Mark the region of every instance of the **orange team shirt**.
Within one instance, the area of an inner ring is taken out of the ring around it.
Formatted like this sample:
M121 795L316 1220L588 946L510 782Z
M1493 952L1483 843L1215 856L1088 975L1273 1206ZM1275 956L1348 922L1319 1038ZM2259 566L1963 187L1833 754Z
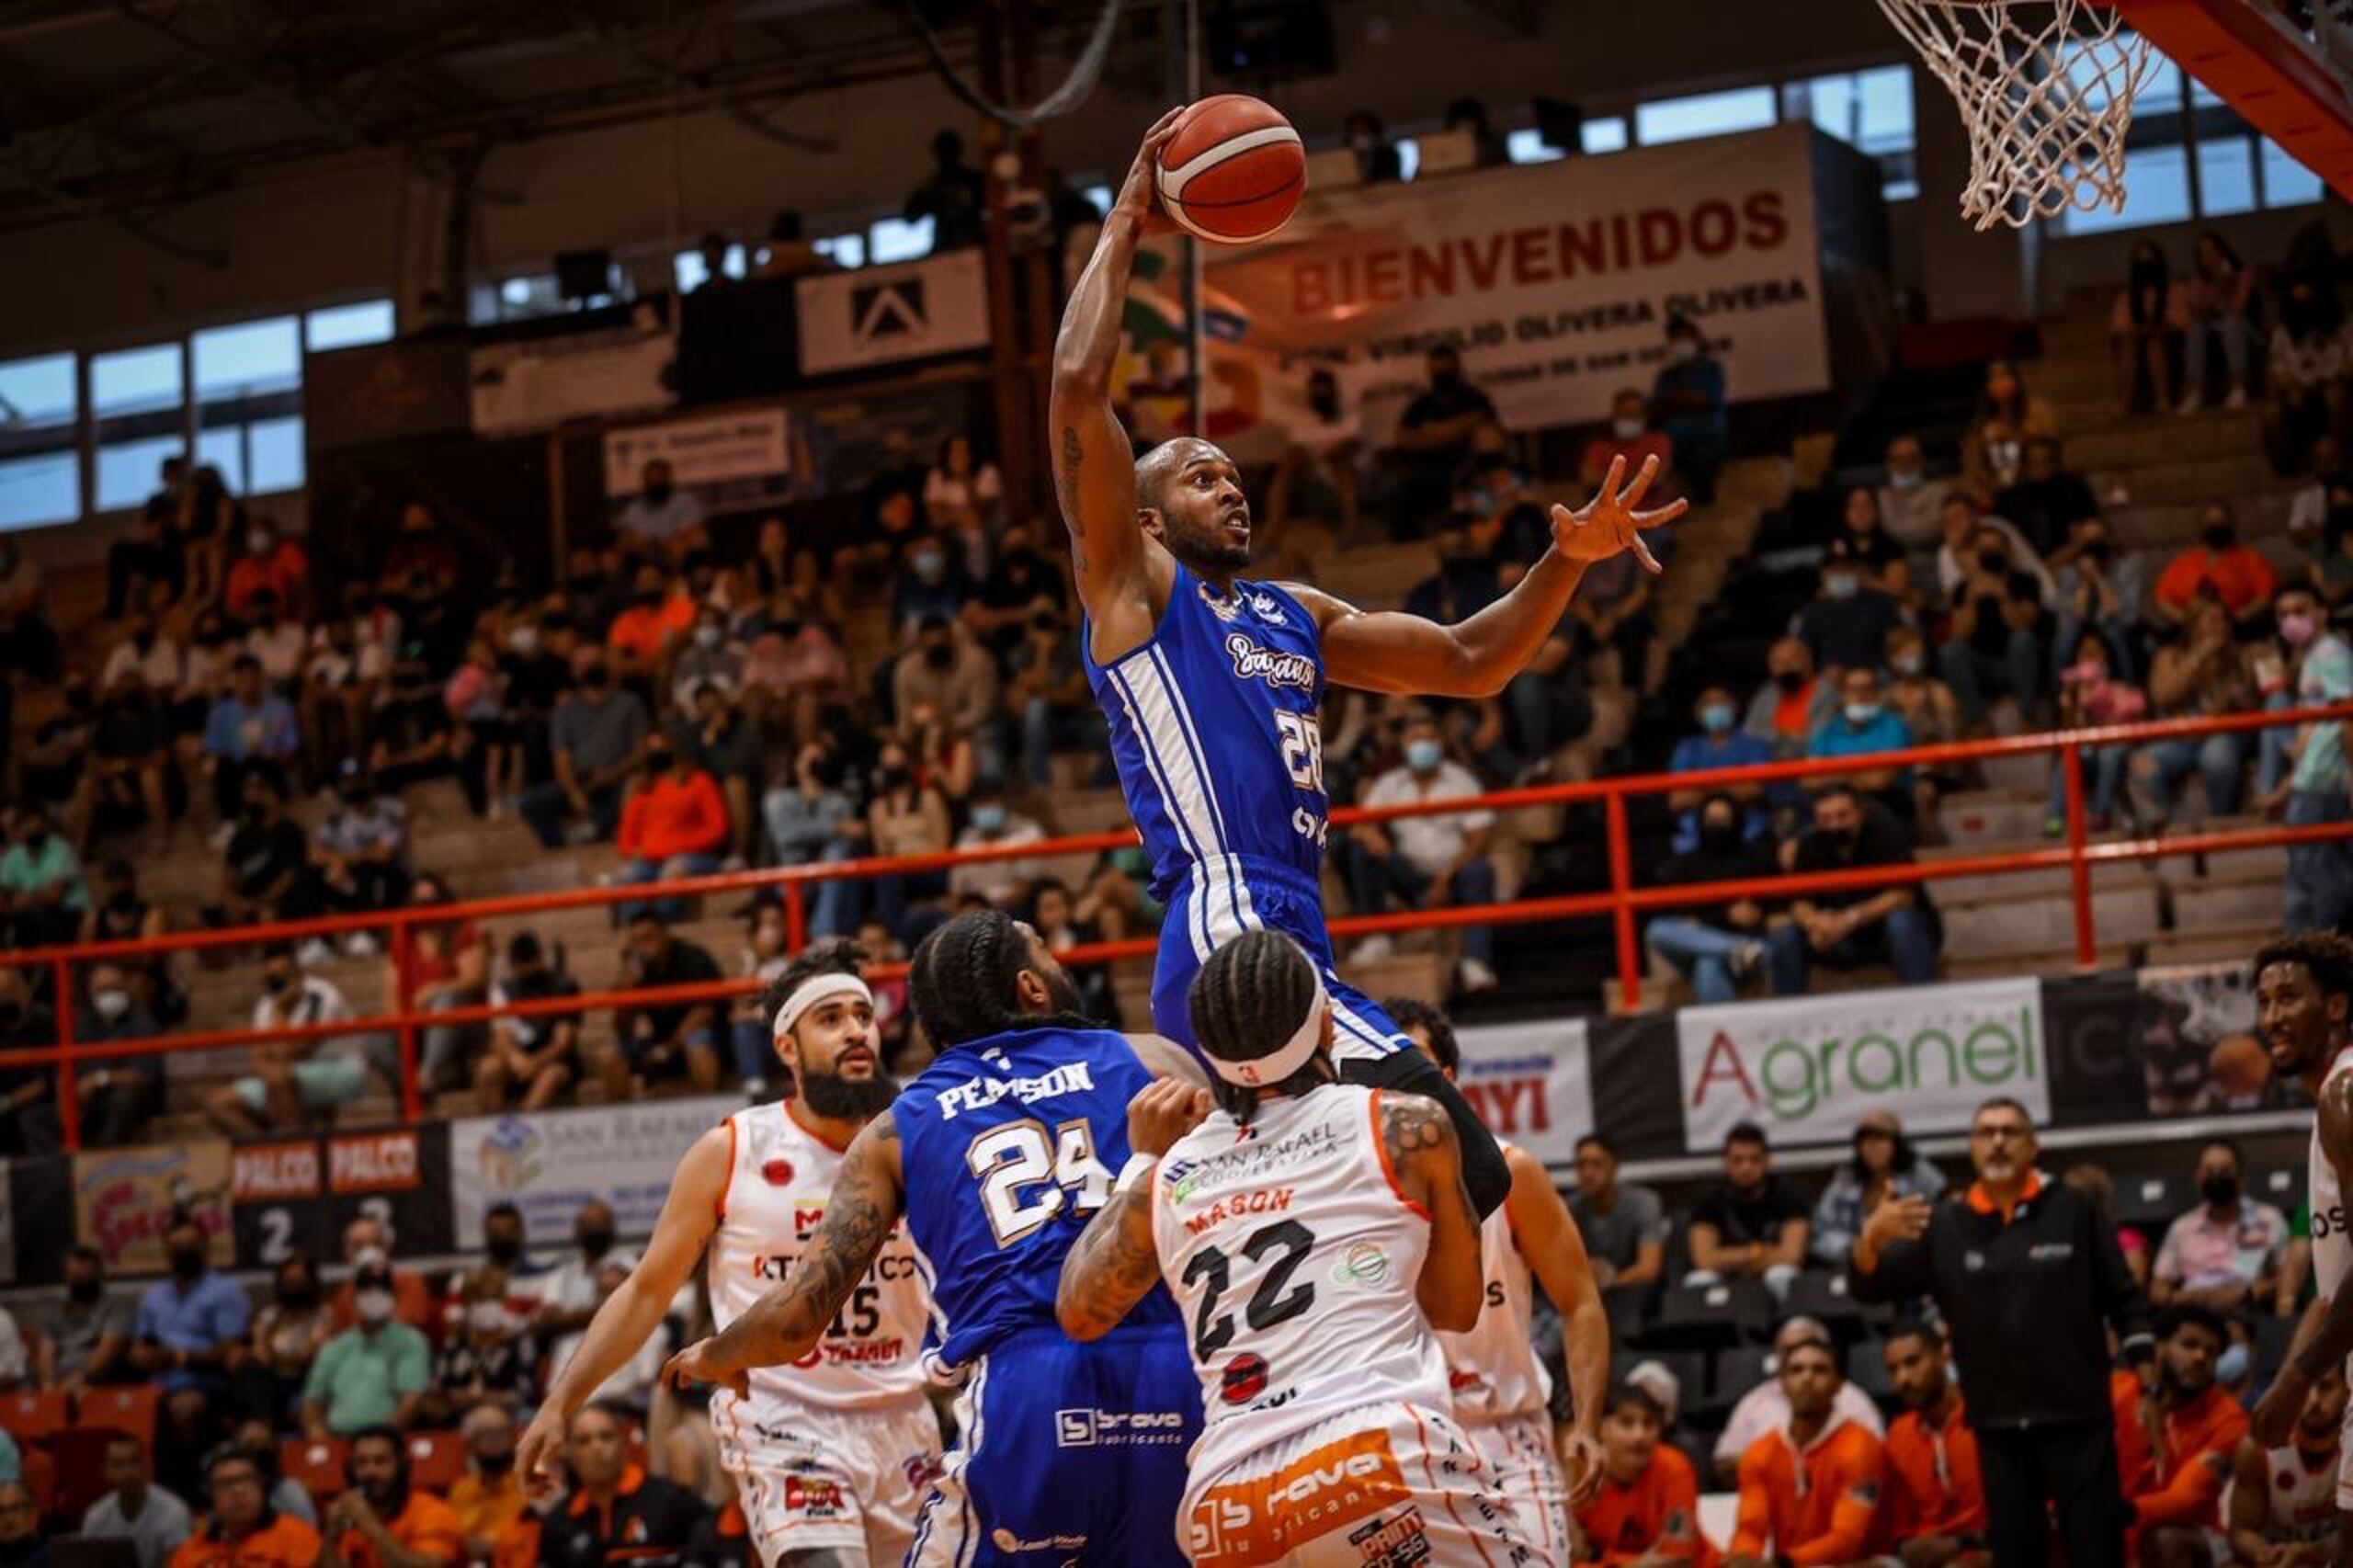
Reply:
M223 1542L214 1535L210 1518L175 1551L169 1561L170 1568L313 1568L323 1544L316 1531L290 1515L275 1514L265 1527L235 1544Z
M455 1511L442 1499L427 1492L412 1490L401 1513L385 1522L389 1533L406 1551L446 1564L462 1562L466 1555L464 1532ZM369 1536L357 1529L345 1529L335 1543L337 1554L347 1568L383 1568L383 1561Z
M2159 603L2177 608L2188 607L2202 585L2211 583L2224 605L2235 615L2257 601L2268 601L2276 591L2276 574L2262 554L2246 546L2235 546L2218 554L2200 547L2183 551L2162 571L2154 594Z
M1962 1402L1955 1398L1950 1416L1938 1427L1930 1428L1920 1413L1907 1413L1890 1426L1883 1447L1888 1479L1881 1535L1885 1546L1928 1536L1984 1535L1987 1523L1975 1436L1966 1423Z
M692 629L698 613L693 600L682 595L672 595L653 610L632 605L615 618L608 631L608 646L645 661L657 657L670 642Z
M2163 1415L2164 1453L2153 1453L2138 1415L2142 1387L2135 1373L2121 1369L2111 1374L2111 1393L2121 1488L2138 1516L2127 1557L2136 1554L2138 1529L2150 1526L2188 1526L2221 1529L2220 1504L2238 1442L2248 1433L2248 1416L2225 1389L2212 1385L2195 1403Z
M1631 1485L1621 1486L1607 1478L1594 1501L1577 1512L1577 1524L1587 1552L1578 1562L1616 1568L1652 1554L1688 1558L1703 1568L1714 1563L1715 1554L1698 1528L1698 1478L1688 1457L1663 1442L1655 1448L1650 1463ZM1670 1531L1688 1539L1661 1541Z
M1739 1463L1738 1527L1729 1553L1733 1556L1778 1555L1798 1565L1848 1563L1870 1555L1875 1519L1883 1488L1884 1460L1881 1443L1865 1427L1833 1418L1833 1424L1799 1455L1782 1428L1768 1432L1750 1446Z
M730 821L724 799L709 773L698 768L682 784L666 773L632 791L624 808L616 842L622 853L636 858L658 861L681 854L717 852L729 842Z

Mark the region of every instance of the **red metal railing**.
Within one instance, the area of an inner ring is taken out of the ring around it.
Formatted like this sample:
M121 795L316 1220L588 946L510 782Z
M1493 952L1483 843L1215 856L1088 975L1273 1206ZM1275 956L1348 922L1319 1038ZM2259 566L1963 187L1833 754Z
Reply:
M1493 791L1472 799L1335 811L1336 827L1415 816L1599 801L1605 812L1610 881L1608 890L1490 904L1345 916L1327 922L1334 937L1411 929L1611 917L1622 1006L1639 1006L1643 967L1636 916L1659 910L1835 891L1855 891L2064 867L2069 870L2077 965L2089 969L2098 960L2090 869L2100 863L2353 838L2353 822L2200 832L2091 844L2081 781L2085 750L2315 722L2353 722L2353 703L2325 708L2158 722L1926 746L1894 752L1678 773L1637 775ZM54 1046L0 1051L0 1068L55 1065L62 1130L67 1148L80 1146L76 1064L127 1057L222 1049L263 1042L391 1032L398 1039L403 1115L413 1121L424 1113L416 1062L419 1028L580 1012L646 1002L722 1002L750 993L756 983L742 979L418 1011L414 1003L416 929L577 907L780 889L791 950L806 942L806 889L815 881L939 870L960 864L1097 852L1137 843L1129 829L1014 845L722 873L663 883L602 886L132 939L69 944L0 955L7 965L51 969L58 1033ZM1914 864L1660 887L1634 886L1626 801L1629 796L1779 782L1870 770L1945 765L2048 752L2064 758L2064 841L2039 848L1957 857ZM242 947L362 930L387 932L398 981L388 1012L330 1023L188 1031L121 1041L81 1044L73 1039L74 965L97 961L146 960L165 952ZM1068 964L1151 957L1156 937L1086 945L1061 955ZM882 966L877 976L893 978L904 966Z

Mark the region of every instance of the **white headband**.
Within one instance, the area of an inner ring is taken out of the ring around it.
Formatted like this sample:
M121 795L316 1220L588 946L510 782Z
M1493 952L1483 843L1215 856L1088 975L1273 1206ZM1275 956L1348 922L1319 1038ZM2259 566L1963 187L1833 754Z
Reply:
M1328 1008L1328 997L1319 971L1315 975L1315 987L1306 1016L1295 1032L1278 1049L1265 1056L1248 1061L1229 1061L1211 1055L1207 1058L1212 1070L1223 1082L1251 1088L1282 1082L1305 1065L1322 1042L1324 1023Z
M856 997L873 1005L872 992L859 976L836 970L814 976L796 988L779 1008L772 1028L772 1040L782 1040L806 1013L822 1003L842 997Z

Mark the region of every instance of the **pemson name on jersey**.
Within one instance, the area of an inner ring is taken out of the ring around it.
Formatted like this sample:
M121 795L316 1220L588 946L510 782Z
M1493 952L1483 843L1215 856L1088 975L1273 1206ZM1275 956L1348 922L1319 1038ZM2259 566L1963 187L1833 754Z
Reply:
M1007 1078L975 1076L938 1093L936 1102L944 1121L963 1113L980 1110L1009 1097L1026 1104L1074 1093L1095 1091L1089 1069L1086 1062L1069 1062L1035 1077Z

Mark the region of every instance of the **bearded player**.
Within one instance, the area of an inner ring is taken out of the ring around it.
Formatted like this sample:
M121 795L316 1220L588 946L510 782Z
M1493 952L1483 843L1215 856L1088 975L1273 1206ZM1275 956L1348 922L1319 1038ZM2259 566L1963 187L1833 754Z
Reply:
M2353 942L2335 934L2305 933L2273 941L2256 954L2257 1027L2276 1076L2299 1080L2316 1106L2309 1162L2309 1191L2313 1220L2313 1271L2318 1296L2298 1327L2292 1352L2254 1413L2250 1437L2266 1450L2289 1444L2310 1392L2330 1369L2342 1370L2353 1343L2353 1243L2347 1233L2346 1193L2353 1188ZM2353 1478L2341 1456L2335 1487L2339 1561L2353 1559Z
M900 1085L882 1069L872 995L860 973L859 950L846 940L809 948L782 971L763 998L777 1054L795 1086L790 1099L741 1109L697 1140L680 1165L652 1239L627 1281L601 1305L519 1444L517 1460L528 1485L548 1487L571 1420L642 1346L705 1255L713 1318L724 1328L785 1275L821 1225L847 1150L861 1130L892 1104ZM733 1474L751 1543L768 1568L835 1568L901 1562L940 1460L940 1435L920 1360L929 1303L904 1227L893 1228L812 1350L794 1363L753 1372L745 1394L722 1386L711 1394L710 1415L725 1467Z
M1600 495L1580 511L1553 506L1552 548L1506 596L1453 627L1399 613L1366 613L1308 585L1242 580L1251 557L1251 512L1233 460L1207 440L1179 437L1136 458L1111 402L1128 285L1140 240L1171 227L1154 197L1154 168L1177 119L1172 111L1149 131L1066 308L1054 353L1050 419L1056 484L1087 624L1082 648L1090 684L1108 722L1120 786L1151 861L1154 894L1166 909L1152 997L1156 1029L1199 1051L1186 1011L1190 981L1214 949L1248 928L1277 929L1299 942L1321 971L1337 1032L1334 1054L1346 1080L1412 1090L1439 1100L1456 1124L1469 1190L1482 1216L1501 1203L1511 1178L1495 1144L1453 1088L1402 1039L1392 1018L1337 977L1318 888L1328 821L1317 714L1327 682L1387 693L1489 697L1522 670L1557 627L1587 565L1631 550L1650 571L1660 569L1636 530L1671 521L1685 503L1636 511L1658 465L1653 460L1620 491L1624 465L1613 462Z

